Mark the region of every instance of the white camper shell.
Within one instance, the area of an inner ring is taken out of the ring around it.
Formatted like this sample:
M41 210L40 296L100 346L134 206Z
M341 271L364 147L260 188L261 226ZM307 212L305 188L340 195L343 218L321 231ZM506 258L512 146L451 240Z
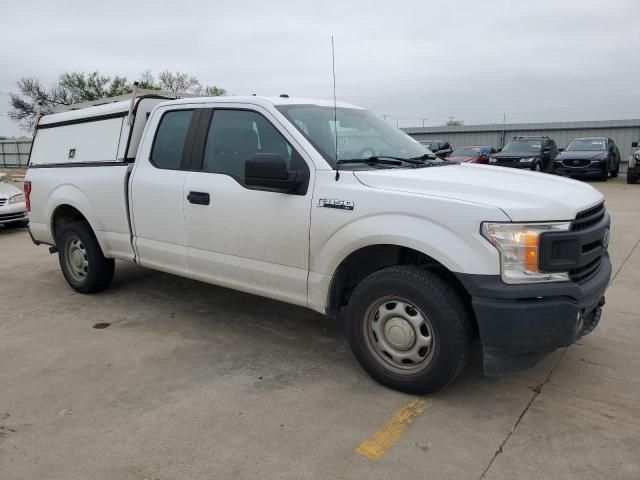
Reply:
M37 141L34 141L30 159L30 165L81 163L127 162L134 159L148 117L151 111L158 103L168 100L165 96L142 96L132 101L121 101L43 116L38 123L37 134Z

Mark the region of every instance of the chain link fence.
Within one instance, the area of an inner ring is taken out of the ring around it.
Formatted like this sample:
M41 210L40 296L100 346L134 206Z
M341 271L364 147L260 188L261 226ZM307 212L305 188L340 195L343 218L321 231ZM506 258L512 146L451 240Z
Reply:
M32 141L28 139L23 140L0 140L0 168L22 167L26 167L28 162L29 154L31 149Z

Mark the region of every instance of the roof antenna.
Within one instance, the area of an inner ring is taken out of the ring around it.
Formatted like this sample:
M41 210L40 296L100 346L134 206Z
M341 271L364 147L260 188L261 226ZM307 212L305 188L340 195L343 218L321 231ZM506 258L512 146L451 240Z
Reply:
M335 180L338 181L340 177L339 169L338 152L338 135L337 116L336 93L335 63L335 57L334 38L332 34L331 38L332 54L332 64L333 86L334 119L335 143L335 153L336 171Z

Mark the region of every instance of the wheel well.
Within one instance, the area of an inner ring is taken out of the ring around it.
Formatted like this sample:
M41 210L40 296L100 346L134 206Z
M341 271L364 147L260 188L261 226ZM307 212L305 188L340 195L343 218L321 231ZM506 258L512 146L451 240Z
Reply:
M342 261L335 273L331 284L327 314L331 316L337 316L341 308L347 305L352 292L355 288L364 278L378 270L392 266L405 265L413 265L434 272L454 288L460 295L475 325L475 318L471 304L471 297L457 277L442 264L428 255L410 248L395 245L383 244L364 247L352 253Z
M52 232L54 240L57 240L58 233L65 224L73 222L82 222L89 223L82 213L75 208L69 205L61 205L55 209L52 219Z

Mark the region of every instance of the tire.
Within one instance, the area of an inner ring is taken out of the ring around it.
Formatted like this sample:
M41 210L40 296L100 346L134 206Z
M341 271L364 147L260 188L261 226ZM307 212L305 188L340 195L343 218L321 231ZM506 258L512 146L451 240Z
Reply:
M376 381L390 388L413 394L425 394L434 392L446 386L460 374L467 362L471 339L471 322L465 305L455 290L436 274L413 266L397 266L378 271L365 278L355 289L349 301L346 316L348 341L358 362Z
M537 162L533 167L532 170L538 172L542 172L542 169L541 162Z
M613 178L617 178L619 173L619 162L615 167L610 173L610 176Z
M638 180L638 175L634 168L630 168L627 172L627 183L630 184L636 184Z
M60 267L67 282L76 291L87 294L101 291L109 285L113 277L115 264L115 260L105 258L93 231L86 222L72 222L63 226L57 240L57 245Z
M599 180L606 182L608 178L609 174L608 168L607 167L600 178L599 176Z

